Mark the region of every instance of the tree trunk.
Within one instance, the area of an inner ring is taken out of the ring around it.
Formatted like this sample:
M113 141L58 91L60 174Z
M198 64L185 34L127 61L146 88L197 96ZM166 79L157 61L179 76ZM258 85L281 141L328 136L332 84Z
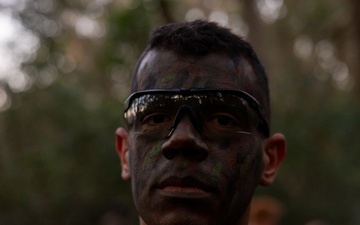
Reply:
M360 15L359 11L360 9L360 1L358 0L350 0L350 4L352 11L351 10L352 16L352 22L351 27L353 28L354 32L354 44L355 46L353 50L354 52L353 54L354 58L352 61L352 74L354 77L355 83L355 87L358 95L360 98L360 46Z

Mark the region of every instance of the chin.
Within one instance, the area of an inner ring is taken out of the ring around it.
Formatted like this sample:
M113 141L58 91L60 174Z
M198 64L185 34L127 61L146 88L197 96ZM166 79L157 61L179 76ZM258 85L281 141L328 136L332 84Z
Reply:
M215 225L214 221L210 221L202 215L198 215L193 212L185 211L187 210L178 209L178 210L170 212L164 215L157 214L157 216L155 217L149 218L145 218L144 221L144 225Z

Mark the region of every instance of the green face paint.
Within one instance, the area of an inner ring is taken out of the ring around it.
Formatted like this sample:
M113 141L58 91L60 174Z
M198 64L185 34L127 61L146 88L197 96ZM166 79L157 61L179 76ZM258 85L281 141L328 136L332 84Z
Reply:
M216 185L221 174L222 169L223 165L221 162L218 162L215 166L212 173L212 181L214 185Z
M183 169L187 169L190 163L189 160L183 160L182 165Z
M240 176L245 176L245 175L248 171L250 168L250 166L253 160L254 160L252 156L251 158L251 155L247 155L247 157L246 155L242 162L239 173L242 175Z
M230 206L230 208L229 212L232 212L234 208L235 206L236 208L236 203L237 203L240 197L240 195L239 191L236 191L236 193L232 199Z
M255 149L254 150L246 154L242 154L238 153L237 156L237 163L240 164L240 169L239 174L240 172L241 176L245 176L248 171L251 170L254 165L255 161L260 160L262 160L258 158L259 153L261 150L261 145L260 140L256 138L252 138L252 140L251 149Z
M145 157L144 162L142 166L143 171L144 170L148 163L151 158L152 158L156 155L161 152L161 150L162 142L159 142L153 146L147 153Z
M163 78L160 85L160 88L164 88L168 87L168 85L170 82L175 80L176 76L174 75L169 75L165 77L164 76L164 80Z
M205 88L205 84L207 80L205 79L201 79L198 85L196 86L199 88Z

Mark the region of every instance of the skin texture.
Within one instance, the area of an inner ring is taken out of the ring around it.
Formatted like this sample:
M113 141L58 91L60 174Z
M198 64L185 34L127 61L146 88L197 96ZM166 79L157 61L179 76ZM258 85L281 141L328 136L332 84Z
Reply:
M248 223L249 205L254 191L257 185L270 185L285 154L285 140L281 134L276 134L265 140L257 131L251 135L241 134L231 135L210 140L203 137L193 126L189 117L185 115L181 120L170 138L160 139L121 128L117 129L117 149L122 165L122 178L132 181L132 190L135 204L140 216L140 224L145 225L214 225L218 224L239 225ZM244 90L260 100L262 95L252 86L256 86L253 73L247 62L241 59L233 60L224 55L214 54L196 58L182 57L165 50L152 50L144 58L139 68L137 79L138 91L155 88L211 88Z

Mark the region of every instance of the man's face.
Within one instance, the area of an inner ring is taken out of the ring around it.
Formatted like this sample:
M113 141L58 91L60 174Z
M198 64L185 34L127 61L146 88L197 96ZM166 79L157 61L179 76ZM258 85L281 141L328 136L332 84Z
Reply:
M171 224L239 224L239 221L246 220L248 207L254 190L258 184L263 168L263 161L262 142L257 132L251 134L223 135L211 140L203 137L199 131L193 127L193 123L189 116L184 115L171 136L167 138L150 138L129 128L129 162L134 201L141 218L149 225L156 224L162 225ZM146 55L139 68L137 80L137 90L183 88L181 89L200 88L225 89L241 90L252 93L251 87L254 83L254 75L251 68L246 61L239 59L238 63L223 55L213 54L199 58L180 57L168 51L156 51L152 50Z

